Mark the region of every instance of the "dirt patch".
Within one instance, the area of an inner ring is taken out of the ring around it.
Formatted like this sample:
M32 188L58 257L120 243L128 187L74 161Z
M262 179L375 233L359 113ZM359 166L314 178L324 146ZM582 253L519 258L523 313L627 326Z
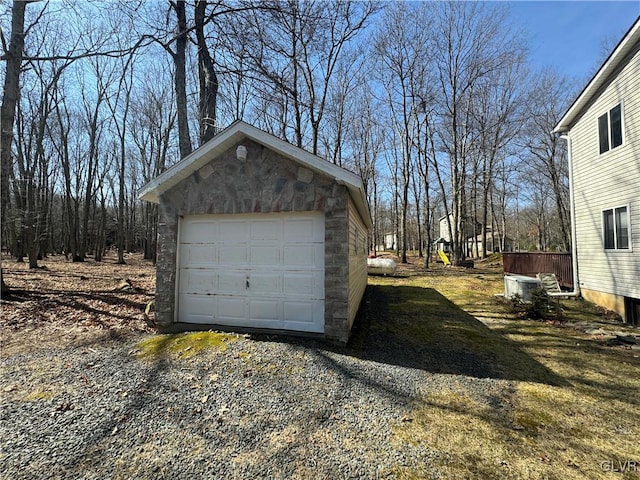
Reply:
M115 254L106 256L103 262L96 262L92 259L75 263L66 260L64 256L51 256L40 262L40 269L29 269L27 263L18 263L13 259L2 256L3 278L11 290L0 302L0 333L2 340L2 356L33 349L67 345L91 339L92 341L120 336L130 332L142 332L151 330L145 321L144 310L155 294L155 269L153 264L136 254L126 255L126 265L118 265Z

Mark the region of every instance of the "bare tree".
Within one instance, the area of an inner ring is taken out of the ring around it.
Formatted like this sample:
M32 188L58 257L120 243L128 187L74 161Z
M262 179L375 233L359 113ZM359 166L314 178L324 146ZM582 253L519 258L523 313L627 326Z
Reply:
M131 147L137 154L132 156L138 160L137 168L141 182L148 182L164 171L166 168L179 153L172 154L173 131L176 123L176 113L174 95L169 78L162 77L166 74L164 64L156 65L146 65L140 69L137 83L138 89L133 93L130 131L132 143ZM144 202L140 208L142 246L144 258L155 260L156 251L157 217L157 205ZM168 81L155 81L164 78Z
M197 46L199 89L199 110L200 132L200 145L211 139L215 135L217 98L219 84L214 65L213 59L209 53L205 33L206 14L207 0L196 0L194 13L195 33Z
M118 158L118 177L117 220L117 237L116 242L118 254L118 264L124 264L125 238L125 206L127 151L127 136L128 124L131 107L131 97L133 86L133 55L126 59L121 57L119 78L117 82L115 91L106 97L106 102L111 114L111 123L115 127L118 144L116 158Z
M46 235L47 215L49 207L50 169L50 148L48 123L55 106L56 93L58 82L66 64L59 66L52 63L38 64L32 62L33 74L33 89L25 99L24 104L18 104L17 113L18 114L15 163L17 170L14 180L14 191L18 200L19 214L21 218L18 238L22 241L28 257L30 268L38 268L38 259L41 254L41 243Z
M363 56L361 51L354 50L349 52L337 66L333 81L329 88L329 95L327 99L324 127L321 136L322 145L327 159L338 165L343 166L345 154L349 155L349 142L356 139L350 134L359 118L363 106L371 101L373 94L368 88L362 69Z
M434 40L433 49L439 89L438 96L440 115L437 130L440 142L439 147L448 156L453 220L452 231L453 263L465 259L466 234L468 229L467 192L471 160L477 147L477 131L474 127L473 118L474 97L481 81L493 72L502 68L512 60L511 49L518 44L516 35L506 26L504 9L487 7L481 4L459 3L438 4L438 13L435 19Z
M186 4L184 0L169 1L171 6L176 15L175 46L175 52L171 49L170 44L163 44L164 49L171 55L174 62L175 71L174 76L175 95L177 108L177 115L179 142L181 157L183 158L191 153L192 147L189 129L186 84L186 56L188 37L186 11Z
M304 147L307 136L310 150L315 154L319 153L321 126L325 116L335 73L347 47L364 29L368 21L378 8L371 2L351 2L343 0L299 2L295 0L281 2L275 1L263 3L263 8L252 11L237 28L235 34L254 76L264 81L265 91L256 93L264 98L272 95L275 89L281 107L279 128L275 129L277 133L284 132L284 137L291 135L296 146Z
M552 191L560 232L560 247L565 251L569 251L571 246L570 226L568 172L566 143L551 132L566 109L571 98L572 89L566 79L552 71L546 71L535 77L534 82L527 99L528 108L524 136L524 146L527 152L525 164L535 173L529 178L543 178L547 186Z
M478 147L476 157L473 163L474 177L474 185L479 191L478 198L472 204L474 209L473 220L473 238L477 239L479 233L481 238L482 251L474 253L484 259L487 255L487 231L492 222L489 216L496 165L501 157L513 154L515 148L514 141L520 133L523 122L524 94L525 75L522 69L522 60L524 52L515 45L512 50L513 58L505 60L503 67L495 70L479 81L474 93L473 117L478 134L477 139ZM474 240L474 248L478 249L478 242ZM480 225L481 231L477 232L477 225ZM480 213L476 212L479 207Z
M361 90L359 95L354 96L353 110L345 112L345 123L351 124L347 131L347 137L345 142L349 145L352 156L353 166L362 179L365 192L373 216L372 249L376 255L378 241L385 232L380 230L379 196L378 187L379 174L378 163L385 141L384 130L376 120L376 106L372 92L365 90ZM339 136L335 142L338 143Z
M399 194L401 203L400 222L401 262L407 264L407 230L409 195L415 151L414 137L417 126L415 112L419 105L417 91L423 84L428 57L428 37L421 25L428 15L426 3L417 8L399 2L386 12L383 29L378 34L376 40L376 54L380 63L381 80L383 84L391 121L399 149L400 165Z
M10 204L9 183L9 172L12 168L12 144L16 107L19 95L19 82L24 46L24 39L27 33L24 29L26 2L14 2L12 8L11 34L8 47L4 55L6 63L2 102L0 109L0 157L1 179L0 183L1 197L1 222L3 226L7 224L7 211ZM3 293L8 291L0 268L0 277L1 289ZM3 36L3 46L7 45Z

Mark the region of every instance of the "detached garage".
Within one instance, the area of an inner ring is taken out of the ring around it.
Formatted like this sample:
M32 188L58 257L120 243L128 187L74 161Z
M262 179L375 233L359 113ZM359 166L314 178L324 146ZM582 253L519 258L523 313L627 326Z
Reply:
M360 177L350 172L245 123L238 121L142 188L139 198L159 204L156 304L156 321L161 331L168 332L207 328L227 328L243 331L298 332L322 337L335 342L346 343L366 286L367 234L371 221Z

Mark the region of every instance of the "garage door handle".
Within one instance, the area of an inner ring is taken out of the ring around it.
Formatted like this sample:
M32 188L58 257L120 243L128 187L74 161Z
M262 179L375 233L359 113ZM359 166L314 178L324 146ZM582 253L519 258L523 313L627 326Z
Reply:
M250 287L249 277L247 275L246 280L246 289L249 289Z

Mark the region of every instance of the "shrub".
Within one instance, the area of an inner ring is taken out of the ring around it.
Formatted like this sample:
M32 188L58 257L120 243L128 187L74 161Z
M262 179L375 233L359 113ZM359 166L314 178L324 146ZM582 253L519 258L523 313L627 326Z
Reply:
M548 294L546 290L539 288L531 292L531 302L524 302L521 296L517 294L510 299L513 312L520 314L527 318L539 320L554 319L559 319L561 316L561 310L559 302Z

